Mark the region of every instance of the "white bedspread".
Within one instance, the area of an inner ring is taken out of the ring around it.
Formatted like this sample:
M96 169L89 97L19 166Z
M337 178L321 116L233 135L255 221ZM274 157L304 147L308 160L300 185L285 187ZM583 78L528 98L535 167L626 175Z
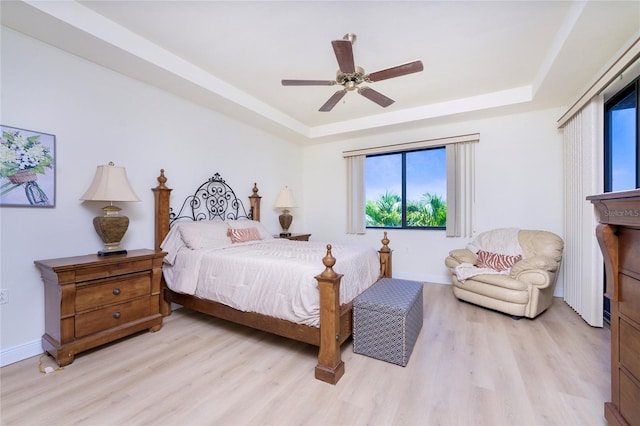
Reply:
M242 311L255 312L315 327L319 326L319 292L315 276L325 270L321 260L326 254L326 243L292 241L285 239L269 239L229 245L217 248L193 250L179 244L165 244L173 249L167 258L172 262L164 262L163 271L168 287L175 291L222 303ZM340 290L340 304L349 302L377 280L379 272L379 262L376 250L370 247L346 245L333 245L332 254L337 260L333 270L343 275Z

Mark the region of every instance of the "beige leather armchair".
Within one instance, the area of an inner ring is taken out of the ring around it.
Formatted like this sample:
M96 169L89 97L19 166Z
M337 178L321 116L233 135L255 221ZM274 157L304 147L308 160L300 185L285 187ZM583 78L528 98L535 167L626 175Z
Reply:
M462 281L458 277L463 267L467 271L473 270L478 257L476 253L478 248L477 241L483 237L491 237L491 231L478 235L475 241L464 249L453 250L445 260L445 264L452 273L452 281L453 293L458 299L491 309L512 315L516 319L523 317L534 318L552 305L553 295L563 254L564 242L560 237L548 231L530 230L516 230L517 239L521 250L522 260L517 261L511 268L501 272L473 275L468 278L464 274ZM456 267L462 264L461 268L456 274Z

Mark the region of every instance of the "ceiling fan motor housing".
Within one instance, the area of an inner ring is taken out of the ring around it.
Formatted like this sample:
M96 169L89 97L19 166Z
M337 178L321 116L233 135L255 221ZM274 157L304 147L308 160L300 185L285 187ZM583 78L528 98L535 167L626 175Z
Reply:
M356 73L343 73L342 71L338 70L336 74L336 82L341 85L345 87L346 90L351 91L355 89L361 83L365 81L364 69L356 65Z

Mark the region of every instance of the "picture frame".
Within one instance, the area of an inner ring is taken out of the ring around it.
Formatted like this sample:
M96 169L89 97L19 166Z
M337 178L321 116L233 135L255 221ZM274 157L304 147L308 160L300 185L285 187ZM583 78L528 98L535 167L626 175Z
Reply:
M55 163L55 150L56 136L51 134L3 125L0 125L1 134L0 141L0 207L14 206L19 207L55 207L56 194Z

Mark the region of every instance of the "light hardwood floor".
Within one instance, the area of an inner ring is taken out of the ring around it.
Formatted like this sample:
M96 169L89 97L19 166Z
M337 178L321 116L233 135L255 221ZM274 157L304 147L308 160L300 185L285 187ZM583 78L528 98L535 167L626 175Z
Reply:
M390 425L604 425L603 403L610 398L609 330L590 327L562 301L556 298L552 307L536 320L518 320L456 300L447 285L428 284L424 285L424 325L408 364L405 368L353 353L350 341L342 348L347 373L335 387L313 379L317 350L311 346L241 327L182 309L166 319L163 329L156 333L142 333L77 357L74 363L60 371L45 375L38 371L39 356L0 369L2 425L105 425L234 425L239 424L328 425L351 424ZM51 357L44 357L43 366L55 366Z

